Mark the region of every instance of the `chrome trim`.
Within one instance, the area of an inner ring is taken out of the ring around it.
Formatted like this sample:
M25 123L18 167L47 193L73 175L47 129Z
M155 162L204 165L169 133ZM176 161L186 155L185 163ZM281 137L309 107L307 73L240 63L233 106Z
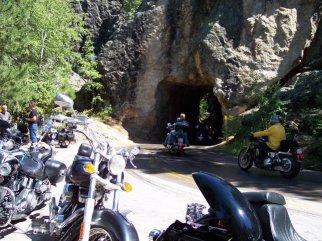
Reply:
M81 208L77 210L63 222L61 224L57 225L57 228L61 230L62 229L64 228L74 221L79 217L81 213L84 213L85 208Z
M2 186L0 186L0 189L5 189L12 197L12 207L8 208L14 210L16 209L15 203L17 201L15 200L15 196L14 192L10 189L6 187ZM0 223L0 228L5 227L10 223L13 215L13 212L11 212L11 213L8 218L8 220L4 223L6 224L1 225Z

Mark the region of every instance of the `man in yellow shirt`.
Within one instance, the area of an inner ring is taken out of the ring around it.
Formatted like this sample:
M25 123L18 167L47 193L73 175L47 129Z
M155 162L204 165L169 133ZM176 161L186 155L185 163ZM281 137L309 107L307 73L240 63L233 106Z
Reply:
M253 137L263 137L267 136L268 140L267 142L260 142L259 147L259 157L260 161L264 161L265 158L267 158L268 152L269 150L273 150L273 151L279 148L280 144L281 141L286 139L285 128L281 125L280 121L280 117L275 114L271 117L270 121L271 125L268 129L261 131L260 131L253 133Z

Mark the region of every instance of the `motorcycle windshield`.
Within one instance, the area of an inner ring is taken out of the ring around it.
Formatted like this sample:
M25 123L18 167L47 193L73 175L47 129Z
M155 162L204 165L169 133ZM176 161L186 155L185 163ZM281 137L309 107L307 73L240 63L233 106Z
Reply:
M226 229L233 235L233 240L248 241L262 240L262 232L260 224L255 212L246 199L238 189L223 179L214 175L202 172L198 172L191 174L200 190L210 206L215 212L217 218L221 219Z

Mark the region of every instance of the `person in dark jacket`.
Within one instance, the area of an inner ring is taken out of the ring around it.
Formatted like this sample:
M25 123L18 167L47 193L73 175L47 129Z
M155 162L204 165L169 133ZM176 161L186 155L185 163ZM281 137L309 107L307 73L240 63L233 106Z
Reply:
M173 124L174 128L174 130L173 130L168 133L166 138L163 144L165 147L170 144L172 144L175 140L175 136L174 138L175 133L181 129L183 132L184 145L189 146L189 143L187 133L189 126L188 122L185 119L185 114L183 113L182 112L178 118L177 118L175 123Z

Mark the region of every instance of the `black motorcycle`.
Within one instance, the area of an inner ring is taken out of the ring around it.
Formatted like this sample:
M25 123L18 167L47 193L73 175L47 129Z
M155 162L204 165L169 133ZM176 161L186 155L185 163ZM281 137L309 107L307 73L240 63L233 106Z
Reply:
M184 152L184 149L186 145L186 143L184 143L184 133L186 130L186 128L180 126L175 123L174 124L168 123L166 128L170 131L167 134L170 139L169 143L165 144L164 144L170 154L174 154L179 155Z
M0 151L0 227L5 227L13 221L20 220L26 217L34 210L38 208L51 198L51 186L63 180L66 170L66 166L61 162L51 159L52 151L51 147L44 143L38 143L36 147L23 149L22 148L11 151L3 150Z
M296 231L293 227L287 211L285 207L285 200L283 196L277 193L271 192L257 192L241 193L238 189L228 182L217 176L202 172L197 172L192 175L198 187L210 206L209 211L205 210L206 206L198 203L193 203L187 206L186 219L185 223L177 221L170 225L166 230L162 232L156 229L152 230L149 235L149 241L229 241L263 241L274 241L278 240L289 241L306 241Z
M295 134L291 139L282 141L278 150L268 152L267 158L262 162L258 160L259 150L259 142L264 140L260 138L249 137L249 143L247 147L242 148L238 156L238 165L244 172L251 168L254 163L256 167L263 169L274 171L279 171L282 176L290 179L296 177L299 173L301 169L301 163L304 159L304 155L302 150L299 145L297 140L298 138L298 134Z
M0 149L11 150L17 149L21 146L26 144L29 142L28 129L24 128L23 123L18 123L16 128L11 124L5 121L1 120L0 121Z
M51 121L47 120L43 126L43 134L41 138L41 141L43 141L49 144L54 146L58 146L62 148L67 148L71 142L76 142L74 130L78 127L75 123L71 122L64 123L62 128L58 129L53 127L53 125Z
M85 136L89 142L81 144L71 166L68 168L65 185L57 206L55 198L53 198L50 205L49 218L45 222L41 222L34 220L32 227L33 233L49 234L49 235L66 241L73 240L82 240L137 241L139 240L137 232L135 228L128 218L129 211L122 212L118 208L120 191L130 191L131 187L128 183L124 182L124 171L128 161L135 167L132 162L136 154L138 154L138 148L134 148L129 152L123 149L117 151L108 143L97 139L92 129L87 126L88 131L92 134L93 139L89 138L88 134L79 130L75 130ZM112 201L112 207L108 208L110 200ZM97 143L96 147L94 144L94 139Z
M209 145L213 143L213 140L211 135L210 128L207 124L202 121L200 121L196 126L196 143L202 145Z

